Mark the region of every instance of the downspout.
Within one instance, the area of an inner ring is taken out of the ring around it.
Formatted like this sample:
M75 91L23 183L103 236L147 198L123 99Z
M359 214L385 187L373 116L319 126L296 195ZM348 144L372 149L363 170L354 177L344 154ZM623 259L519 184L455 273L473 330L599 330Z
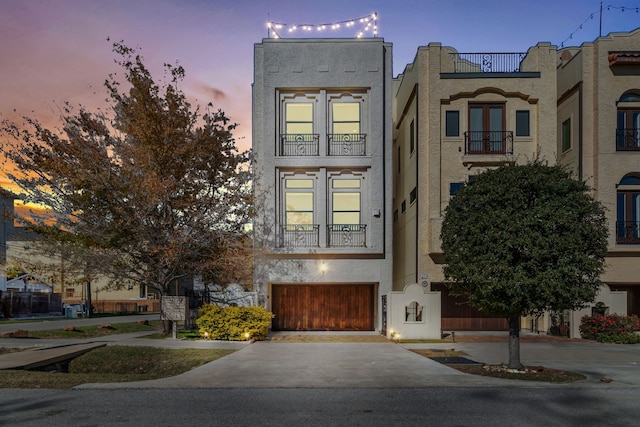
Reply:
M583 128L582 124L583 118L583 83L581 80L578 84L579 105L578 124L578 179L583 182Z
M386 92L386 68L387 70L386 57L387 50L383 43L383 64L382 83L383 105L383 120L382 124L383 128L383 144L382 159L383 203L384 208L383 233L383 259L386 259L387 254L386 237L387 229L386 231L387 215L389 214L386 210L387 201L386 182L386 149L388 142L386 139L386 107L387 103Z
M416 220L414 236L415 234L415 246L416 250L414 251L415 261L415 271L414 282L418 284L419 254L419 241L418 234L420 214L419 216L420 208L420 192L418 192L419 184L419 144L420 140L419 127L419 83L417 83L416 88L415 103L416 101L415 126L415 141L416 145L415 150L415 156L416 172L415 176L416 190L418 193L416 199Z

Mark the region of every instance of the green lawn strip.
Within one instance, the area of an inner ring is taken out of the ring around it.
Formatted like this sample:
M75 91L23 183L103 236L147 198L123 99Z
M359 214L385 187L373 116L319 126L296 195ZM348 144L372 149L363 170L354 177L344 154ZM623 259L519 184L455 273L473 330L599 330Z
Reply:
M235 351L223 349L168 349L149 347L119 346L109 346L98 348L75 359L70 363L68 373L54 372L45 372L18 370L0 370L0 388L38 388L65 389L87 383L103 383L136 381L154 379L174 376L185 372L196 367L225 356Z
M31 318L11 319L0 319L0 325L9 324L31 323L48 322L59 322L63 323L69 320L68 318L60 317L35 317ZM129 313L96 313L94 312L91 316L91 318L103 318L107 319L113 317L135 316L143 314L159 314L159 312Z
M28 338L55 339L62 339L75 338L82 339L106 336L116 334L136 332L147 331L156 331L159 327L159 321L150 321L147 325L134 322L128 323L109 324L110 327L101 327L100 325L90 326L79 326L69 332L63 329L65 325L61 325L60 329L56 329L40 331L28 331ZM106 321L103 326L108 324Z

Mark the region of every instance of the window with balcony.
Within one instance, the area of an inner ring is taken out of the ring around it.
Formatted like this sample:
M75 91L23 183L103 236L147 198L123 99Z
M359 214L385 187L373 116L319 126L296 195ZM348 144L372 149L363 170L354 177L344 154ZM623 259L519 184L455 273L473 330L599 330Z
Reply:
M631 174L623 177L618 186L617 195L616 243L620 244L640 244L640 174Z
M280 239L279 246L284 247L309 247L318 246L319 243L318 234L319 225L315 223L315 187L314 179L311 177L293 175L283 179L283 215L280 233Z
M617 117L616 140L616 151L640 151L640 94L632 93L626 93L618 101Z
M505 111L504 104L471 104L469 107L469 129L465 134L465 154L513 154L513 132L505 130Z
M279 156L317 156L319 153L318 147L319 143L319 135L314 125L315 119L315 98L311 95L295 95L285 94L282 99L282 107L281 111L282 119L282 128L280 136Z
M361 216L362 208L362 181L361 177L341 175L331 180L330 191L331 195L330 202L330 219L331 223L327 225L328 231L328 246L335 247L359 247L366 246L366 224L363 224Z
M344 100L343 99L330 101L330 128L328 136L329 147L327 152L331 156L363 156L366 152L366 136L362 133L361 112L361 103L356 100Z

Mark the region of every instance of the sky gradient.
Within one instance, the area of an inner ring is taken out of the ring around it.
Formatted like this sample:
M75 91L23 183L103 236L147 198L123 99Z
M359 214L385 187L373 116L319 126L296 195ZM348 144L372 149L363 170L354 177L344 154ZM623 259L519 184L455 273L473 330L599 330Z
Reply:
M18 120L26 115L52 127L59 123L60 108L66 102L92 109L104 105L107 94L103 84L109 73L121 71L115 63L111 48L114 41L123 40L125 45L137 48L158 82L162 78L162 63L178 63L186 69L186 78L181 87L193 103L205 106L210 101L238 124L235 135L239 148L249 148L251 143L251 84L253 80L253 46L268 35L267 21L279 22L291 25L332 23L378 13L378 36L393 44L394 77L413 61L418 47L435 41L463 52L521 52L543 40L558 46L575 46L598 37L600 22L600 0L397 0L393 1L329 0L322 1L290 0L0 0L0 119ZM602 34L640 28L640 0L603 1ZM335 31L328 30L305 33L309 37L355 37L360 28L356 26ZM8 187L6 180L0 177L0 186ZM290 37L285 30L280 36Z

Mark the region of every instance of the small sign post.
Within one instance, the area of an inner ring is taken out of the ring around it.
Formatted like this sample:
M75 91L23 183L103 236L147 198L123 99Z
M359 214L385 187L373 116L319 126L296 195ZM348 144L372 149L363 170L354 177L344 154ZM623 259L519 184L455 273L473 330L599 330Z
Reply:
M188 308L186 296L163 296L161 300L161 320L171 320L173 324L172 329L173 340L177 338L177 321L185 321L187 318L187 312Z

